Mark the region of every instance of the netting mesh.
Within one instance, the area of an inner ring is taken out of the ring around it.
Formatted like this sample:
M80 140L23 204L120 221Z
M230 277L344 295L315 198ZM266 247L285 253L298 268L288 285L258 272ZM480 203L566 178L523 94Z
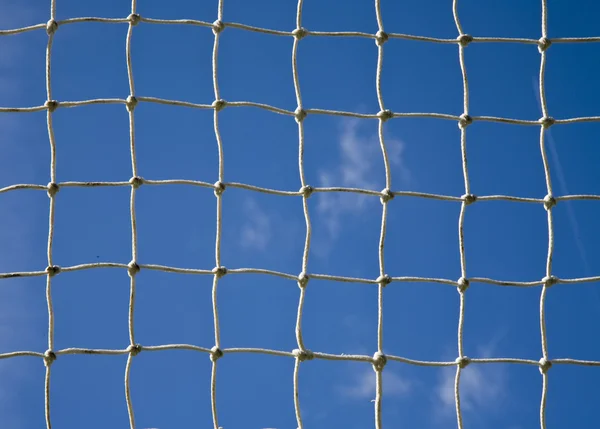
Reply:
M462 428L460 384L461 372L467 365L501 363L538 366L542 377L540 424L544 429L549 367L553 365L577 365L600 366L600 362L571 359L551 359L548 354L545 320L545 300L548 289L557 283L568 284L600 281L600 277L574 278L558 278L553 275L552 264L554 235L552 209L557 202L571 200L600 200L600 195L554 195L544 141L545 131L552 125L600 121L600 117L553 119L547 107L544 79L547 50L554 43L599 42L600 38L547 38L547 0L542 0L541 39L476 37L465 33L460 23L455 0L452 6L458 35L455 40L385 32L379 0L375 1L377 32L373 34L349 31L339 32L312 31L302 27L302 0L298 2L295 29L290 32L255 27L226 21L223 15L223 0L219 1L217 18L213 23L189 19L167 20L144 17L136 13L136 0L132 2L131 14L124 18L84 17L56 21L56 1L52 0L50 20L45 24L0 31L2 36L45 30L48 35L46 54L46 83L47 99L43 105L31 107L1 107L0 112L47 112L47 126L51 152L50 181L46 186L38 184L17 184L0 189L0 193L14 192L26 189L48 192L50 206L48 244L47 250L48 266L42 271L0 273L0 278L47 276L46 294L48 310L48 348L46 352L18 351L0 354L1 359L31 356L43 359L46 367L45 392L46 427L51 428L51 369L56 357L68 354L128 355L125 373L125 396L131 429L135 427L134 402L130 394L130 371L135 356L141 352L181 349L191 350L207 354L212 362L211 391L213 426L219 428L217 393L217 370L219 358L229 353L252 353L267 354L294 359L293 386L297 426L303 427L299 398L301 362L316 359L371 363L376 374L375 427L382 428L382 395L385 388L381 375L388 360L430 367L456 367L454 391L458 428ZM137 190L142 186L161 186L173 184L196 186L213 189L216 200L215 266L204 269L186 269L169 266L145 264L138 260L135 201ZM222 201L228 187L281 196L301 198L306 226L306 235L299 275L259 268L226 268L221 260ZM548 243L546 270L534 281L508 281L468 276L463 231L465 213L470 203L500 200L543 205L547 213ZM187 180L152 180L138 175L135 140L135 108L138 103L158 103L214 111L214 130L219 156L218 178L215 183ZM66 275L70 272L107 267L127 270L130 277L130 293L128 325L130 346L120 350L71 348L56 350L54 344L54 315L52 303L52 278L57 275ZM136 95L132 59L132 36L138 24L185 25L203 27L215 34L212 60L214 100L207 105ZM56 265L53 260L54 216L58 191L64 187L108 187L131 187L130 207L132 260L128 263L92 263L65 267ZM294 118L298 127L298 164L300 188L297 192L258 187L248 184L227 182L224 172L223 147L219 126L219 113L223 108L254 107ZM405 196L451 201L461 204L458 226L461 278L455 279L390 276L385 266L385 247L387 211L390 200ZM372 279L335 276L310 272L311 221L308 208L310 195L327 192L355 193L379 198L382 206L378 255L380 272ZM219 281L223 276L243 273L276 276L297 282L300 290L295 331L298 349L291 351L256 348L221 348L217 297ZM56 172L56 144L53 129L53 112L58 108L77 107L92 104L123 104L128 112L132 178L127 182L58 182ZM126 54L130 94L124 99L94 99L78 101L62 101L53 99L51 71L52 49L55 32L62 26L83 22L111 23L127 25ZM304 37L343 37L370 38L375 42L378 52L375 89L380 112L368 114L303 107L297 63L298 47ZM383 353L384 288L392 282L432 282L457 287L460 299L456 360L445 362L423 361ZM188 344L142 345L136 342L134 325L136 288L136 274L141 270L147 270L213 276L212 301L214 324L214 345L207 348ZM381 86L385 42L391 39L402 39L457 45L464 93L464 112L460 116L438 113L392 112L385 107ZM541 286L539 313L542 353L539 361L513 358L468 358L463 351L463 330L466 294L470 282L527 288ZM464 178L464 196L455 196L394 190L383 131L386 121L403 117L425 117L457 122L461 136L462 166ZM306 182L304 170L304 119L311 115L332 115L377 120L379 141L385 168L385 189L379 191L339 187L315 187ZM501 195L475 196L470 191L466 144L468 126L475 121L483 121L540 127L539 141L548 195L542 198L527 198ZM469 88L465 63L465 51L469 44L499 42L537 45L540 54L539 91L543 116L538 121L486 116L472 116L469 112ZM220 97L218 65L220 34L229 27L276 36L293 38L292 67L297 109L293 111L249 101L226 101ZM372 355L336 355L310 350L304 342L302 334L303 307L310 278L323 280L372 284L378 286L378 310L377 351Z

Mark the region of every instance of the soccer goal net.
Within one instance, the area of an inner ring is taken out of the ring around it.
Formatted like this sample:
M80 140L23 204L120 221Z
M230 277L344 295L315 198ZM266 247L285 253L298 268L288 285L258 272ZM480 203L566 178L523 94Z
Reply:
M595 265L587 263L585 230L576 238L573 203L600 204L597 190L568 194L562 171L554 171L550 129L572 126L598 127L599 115L556 115L550 107L546 74L555 46L590 46L600 41L600 37L550 37L547 0L514 5L537 19L537 37L493 37L474 32L460 21L486 22L501 6L458 1L431 2L431 28L451 21L455 33L442 38L412 31L410 7L380 0L350 4L340 2L245 2L221 0L197 7L182 1L167 12L164 1L133 0L129 14L116 5L97 6L106 16L84 16L85 8L52 0L47 22L23 24L28 19L48 12L2 14L0 40L7 47L5 59L39 56L18 85L2 79L1 98L0 109L7 155L0 178L0 216L8 229L1 237L1 288L46 300L47 347L39 345L39 335L26 342L3 337L0 359L8 369L0 371L1 395L15 393L5 427L62 427L89 426L84 415L70 420L69 401L93 391L94 402L110 397L96 413L114 416L111 425L137 427L168 427L183 412L187 426L236 428L293 424L299 427L439 427L441 417L449 427L497 427L486 416L486 403L517 396L521 383L506 387L506 376L484 372L493 366L539 370L536 381L520 374L529 409L515 408L510 427L532 427L533 416L541 429L563 422L568 410L547 418L554 367L600 366L600 360L565 357L551 350L552 337L547 328L547 300L558 288L594 287L600 279ZM536 73L506 85L516 92L529 88L518 100L494 99L506 114L490 115L482 105L498 83L478 76L495 76L494 46L515 70L536 63ZM89 355L104 355L121 367L119 392L91 384L81 393L64 380L89 372ZM159 373L177 371L162 360L136 379L136 367L145 356L173 353L168 358L173 366L184 353L195 363L177 375L195 387L170 393ZM485 322L468 322L470 293L479 310L472 316L504 321L510 347L484 345L467 337L485 333ZM35 311L5 295L3 332L23 332L16 325ZM77 332L92 327L104 339L127 326L128 339L120 337L121 346L82 345ZM571 267L586 259L584 275L559 275L553 264L557 239L574 248L559 263ZM491 192L492 174L482 180L485 170L514 176L511 189L524 189L525 181L537 184L527 193ZM195 332L196 327L211 334L189 342L156 341L152 332L168 337L162 329ZM172 414L154 420L146 390L162 389ZM19 394L22 361L33 362L45 371L44 383L30 375L23 385L35 386ZM530 217L517 227L517 213L475 212L496 205L533 207ZM501 217L534 245L502 242ZM180 411L183 394L213 420L196 421L197 414ZM511 144L485 158L495 140L518 140L526 155ZM260 409L272 413L247 419L256 397L274 405ZM29 176L11 157L17 152L32 162ZM184 281L210 293L181 296ZM514 254L516 259L484 263L485 255ZM268 327L272 341L253 335L255 324ZM94 96L93 81L118 97ZM19 129L43 125L47 133L19 134ZM46 262L35 256L47 231ZM340 56L354 57L356 62L333 70ZM587 149L586 164L591 169L599 149ZM131 256L110 252L100 235ZM24 287L19 281L44 280L44 288ZM226 362L236 359L240 366L234 378ZM436 333L453 331L452 347ZM406 75L418 61L427 65L413 76ZM597 131L586 127L581 136L594 141ZM427 409L451 409L451 420ZM531 336L511 340L509 333L534 332ZM127 193L98 199L102 190ZM340 27L335 17L365 30ZM506 27L518 31L523 22L516 18ZM143 219L147 212L160 218L154 225ZM40 93L42 69L45 74L45 100ZM371 126L371 136L361 135L363 123ZM355 342L346 350L338 335ZM96 203L115 210L95 213ZM494 170L494 157L502 158L503 168ZM101 250L77 250L94 242ZM360 408L363 420L347 417ZM99 232L119 229L126 237ZM420 376L419 367L440 377ZM399 295L408 288L424 295ZM275 30L269 20L290 26ZM86 27L94 39L75 32ZM63 61L80 72L69 75ZM248 63L235 63L233 50ZM193 210L180 204L197 199ZM244 13L260 24L244 23ZM176 64L184 56L198 62ZM536 132L516 137L516 129ZM439 192L424 184L440 182ZM523 277L513 280L489 272ZM236 395L234 390L249 385L244 394ZM420 395L426 405L409 402ZM28 403L41 406L38 417ZM426 100L441 102L428 110ZM115 277L95 277L109 270ZM7 127L15 117L17 131ZM590 386L587 401L596 397Z

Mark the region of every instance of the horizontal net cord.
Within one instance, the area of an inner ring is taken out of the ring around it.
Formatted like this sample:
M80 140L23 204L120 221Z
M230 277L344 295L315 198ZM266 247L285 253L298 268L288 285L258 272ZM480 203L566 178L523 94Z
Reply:
M295 117L297 112L262 103L246 101L234 101L218 100L208 104L199 104L190 102L143 96L135 96L135 102L150 103L199 109L222 109L226 107L253 107L280 114ZM459 122L464 119L461 115L455 115L442 113L412 112L395 112L388 110L381 112L370 114L314 108L303 109L305 115L315 114L357 118L362 119L379 119L385 113L386 119L413 118L425 118L450 120ZM126 106L131 102L130 98L125 99L115 98L108 98L104 99L92 99L80 101L60 101L52 100L46 101L44 105L29 107L0 107L0 112L13 113L29 113L60 108L71 108L91 105L114 104L122 104ZM468 121L473 122L487 122L531 126L538 126L546 124L551 121L553 125L560 125L580 123L600 122L600 116L589 116L560 119L552 118L542 118L535 120L516 119L492 116L469 116Z
M504 195L484 195L480 196L472 195L454 196L411 191L385 191L381 192L365 189L341 187L310 187L296 191L290 191L267 188L242 183L230 182L225 182L220 184L226 188L234 188L254 191L273 195L302 197L306 192L317 193L351 193L382 198L389 194L395 197L413 197L460 203L466 200L471 200L470 204L475 202L496 201L545 204L545 198L535 198ZM131 186L132 181L138 181L139 185L182 185L195 186L215 190L215 185L207 182L184 179L174 179L154 180L137 177L128 181L106 182L88 182L70 181L47 185L33 184L20 184L10 185L0 189L0 194L20 190L48 191L49 186L55 186L59 189L63 187L70 188L121 187ZM600 200L600 195L590 194L572 194L574 195L552 196L556 202L565 201L575 201Z
M323 274L302 273L300 276L262 268L229 268L221 267L209 269L198 269L177 267L162 265L136 263L137 272L144 270L159 271L180 274L213 276L218 270L220 276L235 274L249 274L268 275L297 282L302 281L302 278L318 280L378 285L382 283L388 284L393 283L428 283L443 284L455 287L460 287L462 279L466 279L470 285L474 283L488 284L500 286L528 288L542 286L548 287L559 284L579 284L596 282L600 281L600 276L573 278L559 278L554 275L533 281L518 281L500 280L483 277L471 277L454 280L441 278L410 276L391 276L387 275L381 276L376 279L371 279ZM39 277L48 275L55 276L62 273L105 268L116 268L126 270L131 270L131 264L112 262L96 262L63 267L56 265L48 267L44 270L0 273L0 279L27 277Z
M136 20L136 25L140 23L166 25L191 25L210 29L214 28L214 22L190 19L160 19L145 17L136 14L123 18L85 17L77 17L54 21L58 26L79 23L129 24L132 20ZM221 21L223 28L231 28L271 35L294 37L293 32L259 27L233 22ZM325 37L354 37L376 39L376 34L356 31L314 31L305 29L306 36ZM502 43L539 44L539 39L507 37L472 36L472 42L479 43ZM389 38L446 44L460 43L457 39L447 38L438 38L425 36L396 33L387 33ZM600 43L600 36L590 36L588 37L564 37L548 38L553 43ZM11 35L47 29L47 22L33 25L11 29L0 30L0 35Z
M142 352L149 352L181 350L205 353L209 355L214 353L214 349L188 344L168 344L148 346L136 344L133 352L131 345L123 349L99 349L74 347L53 351L53 360L65 355L127 355L132 353L136 355ZM285 351L262 348L248 348L237 347L219 349L222 355L231 354L262 354L283 357L298 358L299 350ZM543 365L539 360L520 358L477 358L463 357L468 365L473 364L479 365L502 364L511 364L537 366ZM321 352L311 351L305 360L317 359L331 361L344 361L361 362L373 364L375 360L373 356L345 354L333 354ZM456 367L458 358L453 361L429 361L412 359L395 355L385 354L386 360L411 365L425 367ZM553 365L563 365L600 366L600 361L587 360L568 358L556 358L547 360ZM44 359L48 359L49 352L44 353L31 351L14 351L16 352L0 353L0 359L23 357L32 357Z

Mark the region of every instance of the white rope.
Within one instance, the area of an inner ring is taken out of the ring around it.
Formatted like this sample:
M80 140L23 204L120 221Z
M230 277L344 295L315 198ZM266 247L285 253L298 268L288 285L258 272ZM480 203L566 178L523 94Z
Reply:
M48 35L48 41L46 51L46 84L47 100L44 105L47 110L47 126L51 152L50 175L50 181L47 187L47 192L50 199L49 218L49 229L47 247L47 259L48 265L46 269L47 279L46 292L46 296L48 311L48 350L43 354L44 362L46 367L45 386L45 417L47 428L51 429L50 399L51 366L57 357L54 351L54 318L52 298L52 277L60 272L60 268L54 265L52 252L54 233L54 226L56 195L59 190L56 177L56 144L53 127L52 115L58 105L53 99L52 95L51 76L51 57L54 35L58 27L58 25L55 19L56 13L56 4L55 0L51 0L51 5L50 18L46 25L46 31Z
M471 194L468 170L466 143L466 129L473 121L469 113L469 90L464 53L465 49L473 40L472 36L465 34L461 25L458 14L458 0L454 0L453 5L453 12L456 27L459 34L457 38L459 53L459 62L462 74L463 92L463 113L460 117L458 125L461 133L461 143L462 165L465 189L465 193L462 200L458 223L459 241L459 245L461 268L461 277L458 281L459 302L458 341L458 356L456 360L456 373L454 386L455 404L458 428L463 429L463 423L460 396L460 379L462 370L470 363L470 359L464 355L463 342L464 319L465 309L465 293L470 284L467 278L465 246L464 243L464 223L466 208L468 205L475 202L477 198Z
M458 38L449 39L385 32L379 0L375 0L376 34L348 31L334 32L310 30L302 27L302 0L298 0L295 27L292 31L264 28L224 21L223 0L219 0L217 18L214 22L185 19L166 20L140 16L136 11L136 0L132 0L130 15L124 18L80 17L56 21L56 0L52 0L49 22L14 29L0 30L0 36L11 36L33 31L46 31L48 36L46 52L46 101L41 105L25 107L0 107L0 112L26 113L46 111L51 155L49 184L15 184L0 189L0 194L25 190L46 192L50 198L47 268L37 271L0 273L0 279L47 276L46 294L48 310L48 348L46 352L17 351L0 354L0 359L30 356L42 359L46 367L45 384L45 416L47 429L51 429L51 366L56 359L66 354L127 355L124 385L130 428L135 429L134 403L130 390L130 371L133 360L138 353L171 350L186 350L207 354L212 362L211 401L214 428L219 429L217 398L217 361L229 353L261 354L292 358L295 362L293 376L294 405L298 428L303 428L299 393L300 365L313 359L362 362L372 365L376 375L375 428L382 429L383 370L388 361L427 367L457 367L454 388L458 429L463 428L460 394L460 376L466 365L499 364L536 365L543 376L540 410L540 427L546 429L546 404L549 368L554 365L600 366L600 362L567 358L550 358L545 325L545 298L552 285L599 282L600 276L562 279L551 274L554 243L552 208L561 201L584 200L600 200L600 195L554 195L544 140L546 129L552 126L588 122L600 122L600 116L555 119L549 115L545 90L545 67L548 48L555 43L599 43L600 37L548 38L546 0L542 0L542 30L540 39L471 36L464 32L458 16L458 0L453 0L453 12ZM222 202L224 191L230 187L249 191L301 199L307 231L299 275L258 268L225 268L221 260ZM142 186L195 186L212 191L216 198L215 266L195 269L138 262L135 202L137 190ZM502 280L468 276L463 232L467 205L484 204L489 201L537 204L546 209L548 226L548 250L544 278L527 281ZM215 137L219 155L218 177L215 183L183 179L157 180L140 177L136 159L134 109L140 102L213 110ZM133 28L138 25L191 25L206 28L214 33L212 68L214 100L201 104L136 95L131 54ZM129 345L123 349L88 349L78 348L54 349L54 312L52 302L52 277L73 272L101 268L127 269L130 279L130 297L128 319ZM118 187L131 186L130 209L132 256L131 262L101 262L62 267L54 263L52 253L55 207L58 191L63 187ZM382 213L378 252L379 274L370 279L311 273L308 264L312 230L307 201L313 193L355 193L381 199ZM243 183L227 182L224 175L223 141L219 130L219 113L222 109L239 107L260 109L294 118L298 127L298 163L300 186L298 190L271 189ZM461 274L459 280L421 277L393 277L385 268L385 245L388 205L392 198L428 198L461 205L458 225ZM256 348L221 348L217 295L219 281L223 276L237 274L269 275L296 282L300 289L295 329L297 348L291 351ZM128 112L132 178L117 182L58 182L56 166L57 156L52 117L56 109L81 107L93 104L123 104ZM136 343L134 330L136 275L141 269L213 277L212 296L215 344L205 347L189 344L141 345ZM306 37L351 37L372 39L379 50L374 83L380 111L371 114L303 107L297 61L300 42ZM126 54L129 94L126 98L94 99L76 101L54 100L52 94L51 63L54 34L60 27L84 22L127 25ZM416 360L401 356L387 355L383 352L383 321L384 287L397 283L417 282L436 283L458 288L459 296L459 316L457 338L457 359L445 362ZM384 55L384 44L393 39L457 45L463 84L463 113L458 115L430 112L392 112L384 106L381 77ZM540 325L542 356L539 360L509 357L491 358L471 358L464 355L463 334L466 290L474 283L484 283L501 287L540 288ZM462 165L465 190L461 197L392 189L391 173L384 137L384 122L407 117L457 121L461 134ZM312 115L327 115L377 120L379 141L385 170L385 188L381 191L342 187L315 187L306 182L304 163L304 120ZM542 198L500 195L476 195L471 192L467 159L467 127L474 122L489 122L540 127L540 147L548 193ZM540 53L539 90L543 117L538 120L471 115L469 109L469 88L465 63L465 49L472 43L513 43L537 45ZM276 36L292 38L292 68L297 107L293 112L276 106L248 101L226 101L220 98L218 67L219 39L225 29L256 32ZM377 349L374 355L337 355L309 350L302 334L303 307L309 279L315 279L377 286L378 304Z
M136 153L135 146L135 133L134 110L138 103L135 93L134 79L131 56L131 44L133 29L140 22L140 18L136 11L136 0L132 0L131 8L131 12L128 18L128 30L126 38L126 53L127 71L130 95L127 97L125 106L128 113L129 125L130 154L131 158L132 176L129 182L131 187L130 200L130 219L132 235L132 258L127 267L130 280L130 295L128 313L128 328L130 344L128 348L128 358L126 363L125 376L125 394L127 405L128 416L131 429L135 429L135 422L133 406L130 391L130 374L133 358L140 352L141 348L135 341L134 326L134 318L136 287L136 275L140 270L137 260L137 233L135 203L137 190L143 183L138 174Z

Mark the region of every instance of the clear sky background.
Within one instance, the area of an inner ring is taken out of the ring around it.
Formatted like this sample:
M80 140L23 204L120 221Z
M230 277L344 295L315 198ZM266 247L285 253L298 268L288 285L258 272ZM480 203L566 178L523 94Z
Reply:
M533 282L544 277L548 243L546 215L542 203L477 202L466 209L465 234L468 276ZM228 188L223 196L222 264L229 268L254 267L299 274L305 233L301 199ZM139 262L209 270L214 267L215 197L210 189L187 186L142 186L137 194ZM188 350L139 353L132 363L131 392L138 428L212 427L209 356ZM209 104L213 101L211 58L214 36L208 27L140 24L133 31L132 56L137 95ZM56 350L72 347L123 349L129 345L127 326L129 280L125 269L95 269L57 275L53 280ZM218 156L211 111L142 103L135 110L139 174L148 179L217 180ZM292 191L299 190L297 126L293 118L254 108L227 108L220 113L226 181ZM54 262L62 267L99 261L130 262L129 187L105 188L62 188L56 199ZM460 203L399 196L390 202L385 258L388 275L460 278L458 226ZM308 37L299 42L298 65L304 107L372 113L379 111L375 88L377 49L373 39ZM327 193L308 199L314 232L308 272L377 279L381 205L378 198ZM299 290L295 282L265 275L230 275L220 280L218 296L222 347L257 347L288 351L297 348L294 332ZM384 292L384 352L418 360L449 361L456 359L459 294L453 286L424 283L391 283ZM54 99L61 101L128 97L125 55L126 24L79 23L60 27L54 37L52 80ZM93 105L54 112L58 181L127 181L131 176L127 111L123 105ZM227 353L218 363L217 402L220 424L225 428L295 428L291 358ZM385 44L382 86L386 107L395 112L463 113L458 46L394 39ZM137 276L136 341L143 345L186 343L210 348L214 345L210 277L143 271ZM473 283L466 293L464 345L468 357L514 357L538 360L542 356L539 323L540 287L526 289ZM546 194L538 127L475 121L466 132L472 194L543 198ZM391 154L393 190L419 191L460 197L464 192L458 123L443 119L403 118L385 122L385 137ZM51 409L54 428L128 428L123 382L126 356L60 356L52 367ZM305 171L308 185L383 189L385 177L375 121L312 114L305 121ZM537 87L540 56L536 45L473 43L465 49L472 114L534 120L541 118ZM291 61L293 39L226 28L220 37L219 78L222 98L229 101L253 101L291 110L296 108ZM312 280L306 292L303 325L306 348L320 352L373 355L377 348L377 286ZM542 379L535 365L471 365L464 370L461 387L465 428L526 429L538 427ZM314 360L300 365L300 398L305 428L373 428L375 381L371 364ZM390 361L384 371L383 426L430 429L456 427L453 387L455 369L422 368ZM598 43L554 44L548 50L546 85L549 114L557 119L600 115L600 47ZM549 357L600 360L598 283L554 286L546 295ZM0 193L0 272L37 271L46 268L48 197L44 191L23 190ZM551 127L547 143L555 195L600 193L600 123L586 123ZM574 201L554 207L555 241L553 273L561 279L600 275L600 201ZM19 183L48 184L50 153L44 113L0 113L0 188ZM0 353L22 350L44 352L48 346L45 277L0 280ZM0 107L41 106L45 101L45 30L0 37ZM23 357L0 360L0 428L44 428L44 366L41 358ZM599 368L556 365L549 370L548 428L597 428ZM459 0L459 13L464 31L472 36L541 37L541 2ZM385 31L444 38L457 37L450 0L381 1ZM374 1L305 0L303 26L309 30L377 32ZM295 29L295 0L225 0L224 21L288 31ZM547 30L550 37L598 36L599 3L591 0L550 0ZM137 13L145 17L215 21L218 1L139 0ZM11 29L48 21L50 1L0 1L0 29ZM57 19L85 16L124 18L130 13L129 1L57 1Z

